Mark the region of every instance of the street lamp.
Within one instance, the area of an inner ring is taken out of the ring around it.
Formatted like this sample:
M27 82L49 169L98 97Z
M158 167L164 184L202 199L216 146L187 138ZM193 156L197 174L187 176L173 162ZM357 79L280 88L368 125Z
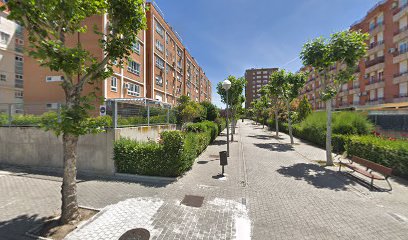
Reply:
M228 115L229 109L229 104L228 96L229 90L231 86L231 82L230 81L226 79L223 83L222 86L223 88L226 92L226 117L227 135L227 155L229 158L229 120L229 113Z

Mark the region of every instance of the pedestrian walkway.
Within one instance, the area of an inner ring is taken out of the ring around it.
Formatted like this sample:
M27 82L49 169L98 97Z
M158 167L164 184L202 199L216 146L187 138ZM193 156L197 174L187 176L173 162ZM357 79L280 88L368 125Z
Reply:
M87 224L71 234L67 239L117 239L126 231L136 228L145 228L150 232L152 239L250 239L346 239L405 239L408 234L408 183L398 179L393 179L394 192L373 192L345 174L339 174L335 168L323 168L317 162L325 159L325 151L296 139L296 145L289 145L288 135L280 134L280 138L276 139L273 133L249 121L238 124L235 142L231 143L231 155L226 171L226 178L220 178L219 152L226 149L226 135L221 136L197 159L193 169L178 181L170 184L157 184L122 182L93 179L83 179L77 184L80 205L103 209L100 213ZM7 194L0 194L0 239L23 239L21 233L44 220L40 219L58 211L60 204L60 178L34 174L16 174L16 170L0 172L0 190ZM187 195L197 197L192 200Z

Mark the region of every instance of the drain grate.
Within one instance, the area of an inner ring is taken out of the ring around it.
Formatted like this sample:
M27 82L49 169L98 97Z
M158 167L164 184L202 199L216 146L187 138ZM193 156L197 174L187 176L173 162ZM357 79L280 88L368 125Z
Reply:
M184 199L182 200L181 204L192 207L200 208L203 205L204 197L200 196L189 195L185 195Z
M147 229L141 228L136 228L138 229L133 229L128 231L119 238L119 240L149 240L150 238L150 233Z

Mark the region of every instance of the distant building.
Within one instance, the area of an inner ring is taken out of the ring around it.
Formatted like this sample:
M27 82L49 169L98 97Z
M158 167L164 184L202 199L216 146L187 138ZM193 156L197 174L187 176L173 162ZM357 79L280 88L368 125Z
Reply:
M12 103L23 103L23 83L24 79L23 72L23 45L24 45L22 28L14 22L7 19L7 11L3 12L0 12L0 103L7 103L5 104L0 104L0 112L7 112L10 110L14 113L21 111L21 105L13 105L11 110L7 104ZM0 0L0 6L2 6L4 1Z
M355 73L356 77L354 81L343 85L332 104L335 109L345 109L349 108L360 109L399 109L408 107L408 0L385 0L380 2L370 10L364 18L351 26L351 30L360 30L371 35L367 43L369 47L366 57L360 61L358 68ZM321 90L321 81L316 73L312 73L309 78L302 92L301 97L306 96L309 100L315 110L324 109L326 104L321 101L319 94ZM336 71L341 66L337 65L332 67L332 71ZM312 69L306 67L303 70L311 71Z
M252 102L260 97L260 95L257 91L261 89L261 87L267 84L270 76L273 72L278 70L278 68L265 68L257 69L254 68L246 70L245 74L245 78L247 82L245 92L246 99L245 108L247 108L251 107Z

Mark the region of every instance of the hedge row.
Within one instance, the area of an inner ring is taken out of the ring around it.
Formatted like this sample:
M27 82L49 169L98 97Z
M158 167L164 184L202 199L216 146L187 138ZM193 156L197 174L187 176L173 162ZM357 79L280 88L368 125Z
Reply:
M408 141L398 140L394 141L381 138L373 136L351 136L346 143L345 147L349 156L357 156L380 164L394 169L394 174L406 177L408 177Z
M116 166L118 172L123 173L136 174L152 176L175 177L183 174L191 168L197 156L203 152L211 142L215 139L219 132L217 124L210 122L188 124L185 132L177 131L169 131L161 133L161 139L159 143L153 142L139 142L127 139L122 139L115 142L114 147L114 159Z

